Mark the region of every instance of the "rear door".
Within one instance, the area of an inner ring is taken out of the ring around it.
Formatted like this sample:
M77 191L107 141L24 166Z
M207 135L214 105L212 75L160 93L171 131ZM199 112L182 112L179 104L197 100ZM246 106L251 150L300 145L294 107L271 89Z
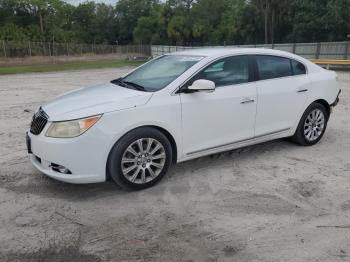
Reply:
M282 132L286 132L294 126L301 111L305 104L308 92L307 87L310 81L307 75L305 66L300 62L283 57L266 55L256 55L256 62L258 79L257 84L258 101L255 134L257 137L270 134Z

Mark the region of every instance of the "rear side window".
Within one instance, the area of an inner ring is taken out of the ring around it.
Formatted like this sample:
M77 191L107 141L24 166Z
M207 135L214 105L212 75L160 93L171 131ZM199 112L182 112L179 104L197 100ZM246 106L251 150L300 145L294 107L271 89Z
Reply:
M276 56L261 55L257 55L256 58L258 69L259 79L262 80L292 76L293 74L291 66L290 59Z
M306 74L306 70L305 66L301 63L297 61L293 60L291 60L293 71L294 75L301 75Z

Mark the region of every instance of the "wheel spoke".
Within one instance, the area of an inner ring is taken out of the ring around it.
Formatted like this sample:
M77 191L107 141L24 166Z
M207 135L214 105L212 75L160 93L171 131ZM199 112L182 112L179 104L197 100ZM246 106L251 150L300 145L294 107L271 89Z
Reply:
M142 139L138 139L140 140L137 140L137 142L140 154L141 152L142 154L144 150L143 149Z
M160 154L153 156L152 155L152 160L163 159L166 157L165 153L160 153Z
M304 130L304 134L308 134L311 130L312 129L310 125L308 128Z
M131 171L135 169L137 166L138 165L133 165L125 169L123 169L123 173L126 174L127 174Z
M157 144L155 148L149 153L152 155L153 155L161 148L160 144Z
M130 181L132 182L136 182L135 181L139 173L140 169L139 166L134 172L132 176L130 177Z
M152 162L151 165L159 169L162 169L164 165L158 163Z
M151 177L154 178L156 177L156 175L153 170L149 167L150 168L147 168L148 171Z
M127 149L127 152L129 152L135 156L138 156L138 154L130 145Z
M128 163L135 163L138 161L135 159L127 158L123 157L122 160L122 162L123 164Z
M141 179L142 183L146 183L146 174L145 169L141 169Z
M146 152L149 153L154 140L152 138L148 138L147 143L147 145Z
M315 120L319 119L320 115L321 112L318 110L317 109L315 116Z

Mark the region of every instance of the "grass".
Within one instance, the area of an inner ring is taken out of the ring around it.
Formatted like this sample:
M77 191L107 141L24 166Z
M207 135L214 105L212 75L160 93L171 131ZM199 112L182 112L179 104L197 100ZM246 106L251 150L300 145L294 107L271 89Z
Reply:
M95 61L86 61L72 62L53 64L39 64L31 65L9 66L4 66L0 67L0 75L11 74L29 73L38 72L48 72L68 70L82 70L87 69L110 68L116 68L126 66L138 66L146 61L139 61L117 60L97 60Z

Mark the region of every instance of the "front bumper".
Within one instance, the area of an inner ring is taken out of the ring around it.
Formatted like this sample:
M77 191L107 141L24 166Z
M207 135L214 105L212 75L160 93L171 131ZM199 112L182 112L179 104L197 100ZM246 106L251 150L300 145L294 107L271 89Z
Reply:
M110 142L108 137L104 136L98 128L92 128L82 135L75 138L63 139L46 137L45 134L48 127L46 126L40 135L34 135L29 132L27 134L27 143L29 158L33 165L40 171L50 177L57 180L70 183L79 184L104 182L106 179L106 163L108 156L108 150L110 147ZM67 168L71 172L67 173L62 173L57 170L57 166L62 166Z

